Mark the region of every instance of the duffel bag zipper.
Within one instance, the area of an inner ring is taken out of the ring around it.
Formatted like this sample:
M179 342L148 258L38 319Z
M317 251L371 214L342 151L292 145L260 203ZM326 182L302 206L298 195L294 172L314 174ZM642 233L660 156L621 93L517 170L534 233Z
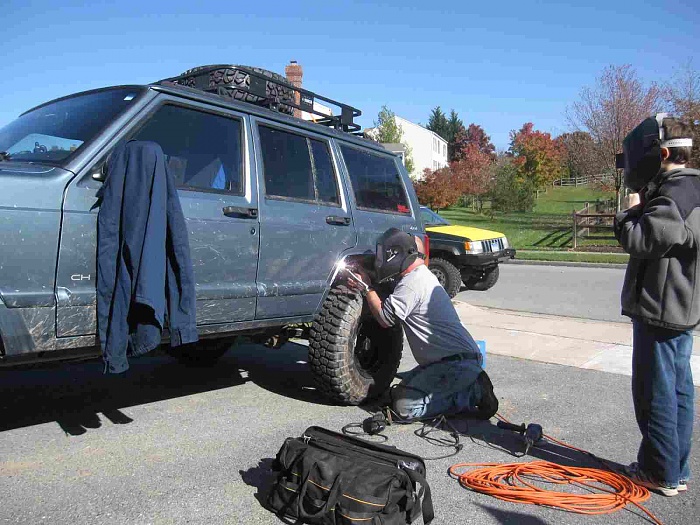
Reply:
M313 446L331 453L340 455L347 459L353 459L353 457L349 455L338 445L311 438L310 441L309 446ZM403 470L400 464L400 461L395 462L391 460L377 457L373 455L365 454L368 462L384 467L389 467L393 470L394 469Z
M351 447L357 450L360 450L367 455L370 451L380 454L394 455L400 461L409 458L416 461L412 462L425 468L422 458L413 454L402 452L400 453L388 450L373 447L371 443L367 443L371 447L365 447L365 444L359 445L350 440L344 439L331 435L327 435L321 432L319 432L326 440L316 436L305 434L302 436L307 444L311 440L325 442L340 447ZM331 441L340 441L340 444L336 444ZM389 462L390 460L379 459Z

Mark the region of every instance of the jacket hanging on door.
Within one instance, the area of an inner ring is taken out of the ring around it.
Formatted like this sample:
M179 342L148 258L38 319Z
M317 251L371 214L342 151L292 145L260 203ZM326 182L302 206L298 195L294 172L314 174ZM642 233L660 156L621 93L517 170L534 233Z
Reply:
M141 355L159 346L167 310L171 347L197 341L194 277L190 255L186 224L173 179L169 174L161 147L154 142L130 141L115 149L110 158L106 180L97 195L101 202L98 215L97 298L97 315L99 336L106 372L119 373L128 369L127 355Z

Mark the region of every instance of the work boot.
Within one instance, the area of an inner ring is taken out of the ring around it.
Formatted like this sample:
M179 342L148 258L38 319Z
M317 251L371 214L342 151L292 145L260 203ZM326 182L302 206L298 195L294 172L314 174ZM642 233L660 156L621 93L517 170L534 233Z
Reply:
M489 377L485 371L482 371L477 378L477 383L481 389L481 399L477 405L477 410L473 415L479 419L488 420L497 413L499 404L497 398L494 393L492 384Z

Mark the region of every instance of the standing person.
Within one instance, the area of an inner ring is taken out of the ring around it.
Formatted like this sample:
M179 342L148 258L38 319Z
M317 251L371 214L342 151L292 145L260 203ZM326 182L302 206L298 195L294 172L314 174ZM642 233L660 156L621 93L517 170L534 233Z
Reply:
M700 321L700 262L698 256L700 237L700 171L686 168L692 145L690 126L663 114L645 120L626 136L622 158L626 185L637 193L630 196L627 209L616 215L614 229L618 241L630 256L621 297L622 313L633 320L632 392L636 418L643 438L635 462L628 467L628 474L638 484L666 496L673 496L687 489L694 408L694 388L690 365L693 341L692 330Z
M391 228L380 237L376 249L375 267L379 283L394 278L398 281L394 291L383 300L371 286L369 276L361 268L357 269L364 285L362 293L374 317L382 327L389 328L401 322L413 355L419 366L414 369L391 391L392 407L397 414L405 419L427 418L442 414L449 415L462 412L484 419L492 417L498 409L498 401L493 392L491 381L481 366L482 358L477 344L462 324L448 295L424 263L424 256L413 236L396 228Z

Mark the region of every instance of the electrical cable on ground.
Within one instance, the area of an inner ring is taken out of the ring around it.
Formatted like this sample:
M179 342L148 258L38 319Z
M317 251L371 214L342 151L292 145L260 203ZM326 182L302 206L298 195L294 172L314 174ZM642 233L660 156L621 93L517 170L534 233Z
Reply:
M527 463L459 463L449 467L449 474L458 480L463 487L510 502L556 507L574 513L595 515L612 513L618 511L631 503L640 509L657 525L663 523L641 504L651 496L646 488L637 485L630 479L610 469L606 470L580 467L568 467L545 461L534 461ZM577 485L591 492L587 494L576 494L540 488L532 483L535 480L554 485ZM545 438L564 447L596 457L590 453L544 434ZM509 423L505 418L497 413L496 418Z

